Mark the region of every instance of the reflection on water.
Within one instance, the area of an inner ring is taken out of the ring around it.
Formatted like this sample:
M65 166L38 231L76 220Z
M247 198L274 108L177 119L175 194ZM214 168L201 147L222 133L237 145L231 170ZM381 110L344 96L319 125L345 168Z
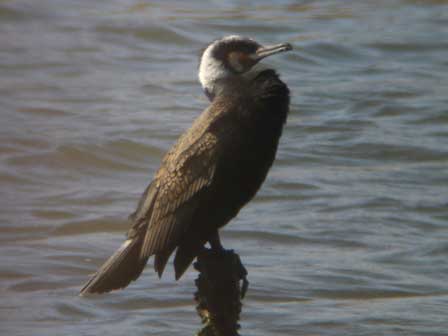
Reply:
M250 286L244 309L242 333L252 335L446 335L448 298L448 198L448 86L447 1L319 1L239 3L228 1L205 5L201 2L173 2L91 1L88 5L78 0L57 4L48 0L36 2L0 1L0 112L0 193L0 286L3 298L0 308L0 331L10 335L194 334L199 323L193 307L193 269L177 284L170 266L161 282L149 266L141 278L124 291L81 299L76 294L90 273L120 244L127 227L126 219L158 166L161 156L207 104L196 80L198 51L210 40L228 34L249 35L265 43L292 42L296 51L268 61L278 69L292 90L292 109L275 165L258 197L223 232L225 245L238 251L249 271Z

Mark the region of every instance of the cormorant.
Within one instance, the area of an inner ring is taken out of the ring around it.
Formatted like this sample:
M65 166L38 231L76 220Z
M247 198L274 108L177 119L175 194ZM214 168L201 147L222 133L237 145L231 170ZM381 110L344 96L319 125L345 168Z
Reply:
M130 217L132 224L124 244L110 257L84 286L80 293L101 293L123 288L139 277L149 257L154 256L154 268L160 277L171 254L176 251L174 260L175 278L179 279L208 241L212 249L223 249L219 239L218 230L236 216L241 208L253 198L263 182L275 158L279 139L289 111L289 89L280 79L275 71L257 63L265 57L292 49L291 45L287 43L264 47L252 39L239 36L228 36L211 43L201 55L199 69L199 80L210 104L165 156L151 183L144 192L136 210Z

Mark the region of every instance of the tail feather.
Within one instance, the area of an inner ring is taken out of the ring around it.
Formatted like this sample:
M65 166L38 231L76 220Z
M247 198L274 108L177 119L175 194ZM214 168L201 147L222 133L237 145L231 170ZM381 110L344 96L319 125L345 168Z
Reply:
M142 239L135 238L126 240L124 244L108 259L94 275L84 286L80 292L80 296L89 293L104 293L109 291L126 287L130 282L135 280L138 278L147 262L148 258L140 258L140 252L142 244Z
M178 248L174 259L175 279L178 280L184 273L203 248L204 242L199 240L193 239L191 240L185 240Z
M159 252L155 255L154 264L154 268L160 279L162 275L169 258L174 250L174 248L172 248L161 252Z

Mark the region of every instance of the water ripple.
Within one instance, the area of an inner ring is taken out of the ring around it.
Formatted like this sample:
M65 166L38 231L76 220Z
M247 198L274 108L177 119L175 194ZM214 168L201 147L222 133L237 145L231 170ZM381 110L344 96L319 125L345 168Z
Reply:
M239 253L249 272L250 288L243 308L242 333L257 335L331 335L445 335L447 298L448 185L447 43L447 1L397 0L379 3L374 1L278 2L179 2L91 1L87 7L83 1L73 0L56 7L51 0L32 1L1 1L0 106L2 121L0 128L0 288L2 292L0 327L4 334L20 335L103 334L113 335L150 333L159 335L194 334L199 324L193 301L195 271L189 270L181 280L175 283L171 261L161 281L149 265L140 279L124 291L102 296L77 297L81 285L125 238L127 217L156 170L165 151L208 104L196 79L198 53L209 41L227 34L249 35L264 43L291 42L295 51L269 60L291 89L291 110L275 163L260 193L222 232L223 244Z

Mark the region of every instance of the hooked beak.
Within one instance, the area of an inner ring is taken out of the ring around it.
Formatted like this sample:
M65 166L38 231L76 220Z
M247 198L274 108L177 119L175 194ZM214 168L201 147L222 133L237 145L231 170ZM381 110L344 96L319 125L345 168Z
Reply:
M257 62L264 58L275 54L292 50L292 48L291 44L287 43L283 43L281 44L270 46L263 46L257 49L255 53L255 59Z

